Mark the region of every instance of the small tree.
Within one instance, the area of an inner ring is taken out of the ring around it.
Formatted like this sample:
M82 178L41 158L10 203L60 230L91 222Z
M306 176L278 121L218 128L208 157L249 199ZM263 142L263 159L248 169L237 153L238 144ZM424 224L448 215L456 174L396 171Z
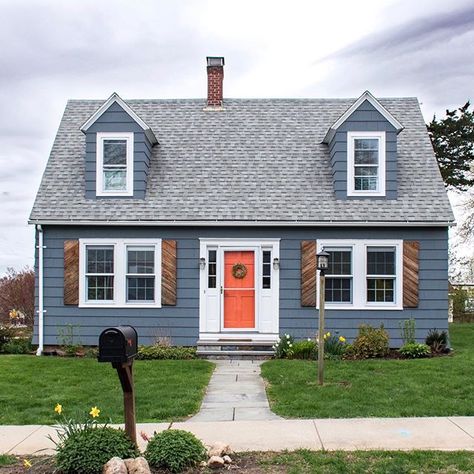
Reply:
M34 320L34 301L35 279L34 271L27 267L19 271L9 268L7 270L6 275L0 278L0 323L6 323L10 322L10 312L14 310L24 315L25 318L24 323L32 328Z
M470 102L468 101L465 105L456 110L446 110L446 117L439 120L434 116L432 121L427 126L428 130L443 179L446 186L454 190L463 191L474 185L474 174L472 168L474 164L474 113L469 110Z

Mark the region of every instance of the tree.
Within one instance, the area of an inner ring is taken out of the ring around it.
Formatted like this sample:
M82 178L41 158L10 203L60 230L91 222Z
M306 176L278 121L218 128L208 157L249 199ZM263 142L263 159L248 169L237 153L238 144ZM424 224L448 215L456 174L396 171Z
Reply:
M8 268L5 276L0 278L0 323L4 323L9 322L10 316L10 312L14 310L23 314L25 318L25 324L31 327L34 321L34 302L35 280L34 270L27 267L19 271L17 271L12 268Z
M456 110L446 110L446 117L440 120L434 116L432 121L427 126L430 137L445 185L449 188L454 190L463 191L474 185L474 175L473 171L474 161L474 115L473 111L469 111L470 104L469 100L465 105Z

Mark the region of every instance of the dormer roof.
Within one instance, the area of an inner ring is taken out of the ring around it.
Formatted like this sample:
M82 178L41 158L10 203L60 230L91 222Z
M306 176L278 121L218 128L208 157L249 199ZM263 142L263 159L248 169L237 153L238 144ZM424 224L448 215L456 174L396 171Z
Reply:
M158 143L158 141L150 126L147 125L133 110L115 91L87 120L79 129L84 133L96 122L103 113L107 111L112 104L117 103L139 126L143 129L145 134L152 145Z
M396 130L398 134L404 128L402 124L379 102L369 91L365 91L331 126L328 130L323 140L323 143L329 143L337 130L350 116L354 111L358 109L363 102L367 100Z

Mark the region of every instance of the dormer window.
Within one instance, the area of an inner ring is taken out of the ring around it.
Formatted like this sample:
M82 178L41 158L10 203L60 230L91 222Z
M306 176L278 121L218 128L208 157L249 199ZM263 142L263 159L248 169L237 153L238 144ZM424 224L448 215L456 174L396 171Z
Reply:
M348 155L347 186L348 196L385 196L385 132L347 132L347 142Z
M134 133L126 133L98 132L97 135L97 173L96 177L97 187L97 196L133 196L133 151Z

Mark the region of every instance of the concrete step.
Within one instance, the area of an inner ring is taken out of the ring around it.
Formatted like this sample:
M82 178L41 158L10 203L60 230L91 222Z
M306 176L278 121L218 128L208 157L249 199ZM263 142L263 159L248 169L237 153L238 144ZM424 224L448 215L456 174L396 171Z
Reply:
M207 359L260 359L264 360L272 358L273 354L274 354L272 350L217 350L201 349L198 345L197 354L200 358Z

